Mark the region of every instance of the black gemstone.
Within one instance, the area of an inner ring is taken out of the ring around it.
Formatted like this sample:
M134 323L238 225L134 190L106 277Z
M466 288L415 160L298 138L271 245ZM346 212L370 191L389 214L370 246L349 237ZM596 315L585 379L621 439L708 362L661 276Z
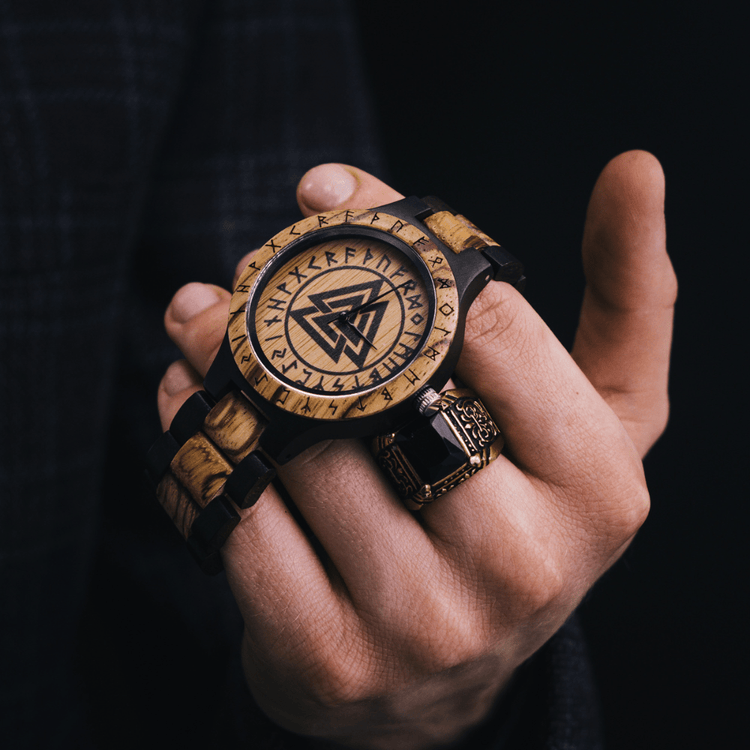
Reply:
M420 417L398 433L395 442L425 484L434 485L467 463L467 457L463 447L445 420L444 415L440 413L428 419Z

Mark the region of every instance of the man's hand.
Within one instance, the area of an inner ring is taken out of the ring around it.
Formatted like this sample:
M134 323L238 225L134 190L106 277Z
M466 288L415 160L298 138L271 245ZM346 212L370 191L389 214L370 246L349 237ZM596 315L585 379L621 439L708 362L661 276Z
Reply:
M302 528L273 487L247 512L223 549L224 565L245 622L243 657L247 680L259 705L276 723L302 734L329 738L357 748L423 748L451 740L483 718L516 668L556 632L600 575L621 555L648 514L649 500L640 460L664 429L668 411L667 376L676 281L665 248L663 173L656 159L643 152L628 152L607 164L594 189L586 221L583 255L588 284L572 357L514 288L500 282L487 286L470 310L457 376L480 396L505 436L506 453L479 473L415 515L402 506L360 441L322 442L280 468L278 474L308 528ZM178 292L165 315L167 331L188 359L170 367L158 391L164 428L187 396L199 388L224 335L230 292L193 283ZM305 216L335 208L366 208L398 200L400 195L373 177L351 167L325 165L310 171L299 184L298 201Z

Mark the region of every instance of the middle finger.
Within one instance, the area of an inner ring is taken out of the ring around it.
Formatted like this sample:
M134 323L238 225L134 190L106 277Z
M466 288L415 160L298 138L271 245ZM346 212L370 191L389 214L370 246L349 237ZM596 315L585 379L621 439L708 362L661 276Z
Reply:
M397 608L396 592L406 592L413 597L415 590L422 590L425 596L432 596L424 584L425 571L438 572L443 563L418 518L407 510L396 496L363 443L356 440L334 440L317 444L278 469L279 477L316 537L322 544L345 583L354 601L379 611Z

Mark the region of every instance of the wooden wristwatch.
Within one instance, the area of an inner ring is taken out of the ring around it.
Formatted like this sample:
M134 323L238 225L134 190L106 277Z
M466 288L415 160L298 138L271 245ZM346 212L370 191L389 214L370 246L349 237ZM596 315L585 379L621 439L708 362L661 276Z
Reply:
M303 219L274 236L256 253L240 277L232 297L226 336L201 390L185 402L170 427L148 453L148 474L157 487L158 498L206 572L221 570L219 550L240 519L238 510L252 505L275 475L275 465L283 464L308 447L324 439L368 437L395 433L416 418L420 394L440 391L451 376L461 349L466 312L478 293L492 279L509 283L522 291L525 281L521 263L475 226L434 197L408 198L375 209L331 211Z

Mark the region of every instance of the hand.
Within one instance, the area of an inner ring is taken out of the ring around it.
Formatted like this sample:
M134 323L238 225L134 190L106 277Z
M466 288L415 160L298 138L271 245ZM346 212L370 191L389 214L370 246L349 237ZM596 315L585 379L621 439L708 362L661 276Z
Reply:
M521 296L507 284L489 284L471 308L457 375L478 393L504 433L508 453L416 515L405 510L377 469L366 447L358 441L329 441L315 446L279 469L279 476L303 519L304 528L290 513L275 488L268 489L235 530L222 551L228 578L244 619L243 661L247 680L261 708L277 723L296 732L364 748L422 748L452 739L483 718L516 668L555 633L600 575L621 555L646 517L650 505L640 460L665 427L668 408L666 384L676 282L665 248L662 171L656 159L643 152L629 152L611 161L594 187L586 222L583 255L588 282L579 330L571 357ZM165 429L184 399L199 387L225 331L229 292L193 283L178 292L166 313L166 329L188 359L170 367L159 389L160 412ZM297 197L304 215L337 207L363 208L384 204L402 197L378 180L354 168L328 165L311 170L301 182Z

